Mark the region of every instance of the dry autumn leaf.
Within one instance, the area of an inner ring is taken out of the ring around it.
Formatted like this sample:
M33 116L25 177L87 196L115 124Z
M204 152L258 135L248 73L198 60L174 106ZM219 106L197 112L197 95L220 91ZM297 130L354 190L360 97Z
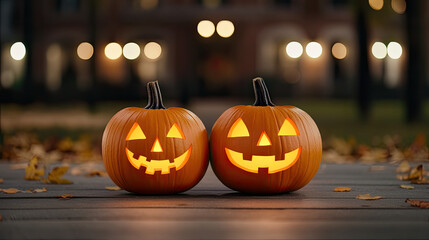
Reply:
M418 184L429 184L429 179L425 178L421 178L423 179L412 180L411 183Z
M105 189L113 191L117 191L122 189L121 188L117 186L106 186Z
M350 192L351 190L351 188L349 187L337 187L332 191L337 192Z
M40 180L43 178L44 174L44 168L39 167L38 162L38 158L34 156L30 161L30 162L26 168L25 169L25 179L28 180Z
M2 191L4 193L9 194L13 194L21 192L22 191L15 188L9 188L7 189L0 189L0 191Z
M95 171L92 171L85 175L85 176L90 177L98 176L103 177L107 176L107 172L98 170L93 170Z
M417 200L412 200L407 198L405 201L405 202L411 204L409 205L417 207L422 208L429 208L429 201Z
M63 175L68 171L69 167L70 166L61 166L59 167L54 167L52 170L49 174L47 179L45 179L46 184L47 183L58 184L70 184L74 183L69 180L62 178Z
M45 188L37 188L39 189L34 189L33 192L36 193L46 192L48 190Z
M74 197L74 195L70 194L63 194L61 195L60 195L55 196L61 199L69 199Z
M410 165L409 165L408 161L402 161L400 165L397 167L396 172L401 173L405 173L410 171L411 169Z
M401 188L406 189L414 189L414 187L409 185L400 185Z
M356 196L356 199L367 200L376 200L381 199L384 197L378 196L370 196L370 194L360 194Z

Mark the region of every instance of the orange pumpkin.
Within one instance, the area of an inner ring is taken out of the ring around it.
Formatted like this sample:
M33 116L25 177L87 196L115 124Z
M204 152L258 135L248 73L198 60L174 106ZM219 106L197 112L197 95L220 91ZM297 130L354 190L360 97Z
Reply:
M235 106L225 111L216 122L213 127L210 140L212 155L211 163L216 176L228 187L238 191L250 193L282 193L297 190L306 185L315 175L320 165L322 152L322 143L320 134L316 124L308 114L294 106L276 106L272 103L263 79L257 77L253 82L256 100L253 105L245 105Z
M208 138L204 125L196 115L188 110L174 107L166 109L163 105L160 90L157 82L149 82L148 86L149 104L144 108L130 107L122 110L113 116L107 125L103 134L102 147L103 160L107 171L114 183L127 191L144 194L171 194L185 191L193 187L201 180L208 166Z

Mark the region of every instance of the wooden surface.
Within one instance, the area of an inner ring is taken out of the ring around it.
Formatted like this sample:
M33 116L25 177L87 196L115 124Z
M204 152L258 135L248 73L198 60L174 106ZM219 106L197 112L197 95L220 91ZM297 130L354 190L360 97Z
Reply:
M12 188L25 189L46 187L48 191L41 193L0 194L0 214L3 220L0 224L0 239L429 239L429 210L412 207L403 201L407 198L425 200L429 200L429 185L412 185L416 188L412 190L400 189L399 184L408 184L396 179L395 166L386 164L383 171L370 171L370 165L356 164L344 165L322 164L317 175L310 184L298 191L288 194L269 196L259 196L243 195L228 189L217 180L210 167L203 180L194 188L182 194L166 196L141 196L121 191L108 191L105 187L114 185L108 177L65 176L75 184L67 185L53 185L35 181L23 180L24 170L10 170L8 164L3 162L0 166L0 177L5 181L0 184L0 188ZM367 193L385 197L385 199L369 201L355 199L356 195ZM333 192L334 187L347 186L352 188L352 192ZM76 196L69 200L58 199L56 195L71 194Z

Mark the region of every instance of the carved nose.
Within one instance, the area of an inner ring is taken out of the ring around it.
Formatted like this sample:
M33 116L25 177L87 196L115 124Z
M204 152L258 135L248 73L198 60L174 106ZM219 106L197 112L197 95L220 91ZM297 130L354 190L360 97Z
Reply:
M259 139L257 143L257 146L270 146L272 145L271 141L265 131L264 130L261 134Z
M158 138L157 137L152 147L151 152L163 152L163 150L160 143Z

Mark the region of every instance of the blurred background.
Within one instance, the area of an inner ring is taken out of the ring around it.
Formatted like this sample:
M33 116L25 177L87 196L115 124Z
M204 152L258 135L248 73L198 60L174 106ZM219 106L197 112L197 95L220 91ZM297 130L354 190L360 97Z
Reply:
M429 160L426 138L429 133L429 68L428 55L429 3L423 0L245 0L41 0L0 0L1 76L0 136L2 159L21 160L30 158L33 154L59 159L100 160L101 136L106 123L120 109L130 106L145 106L147 101L146 82L158 80L162 91L166 107L178 106L190 109L202 119L209 131L220 114L231 106L253 103L252 78L259 76L265 79L274 102L278 105L294 105L304 110L314 118L320 129L324 143L324 161L341 162L359 160L368 162L410 160Z

